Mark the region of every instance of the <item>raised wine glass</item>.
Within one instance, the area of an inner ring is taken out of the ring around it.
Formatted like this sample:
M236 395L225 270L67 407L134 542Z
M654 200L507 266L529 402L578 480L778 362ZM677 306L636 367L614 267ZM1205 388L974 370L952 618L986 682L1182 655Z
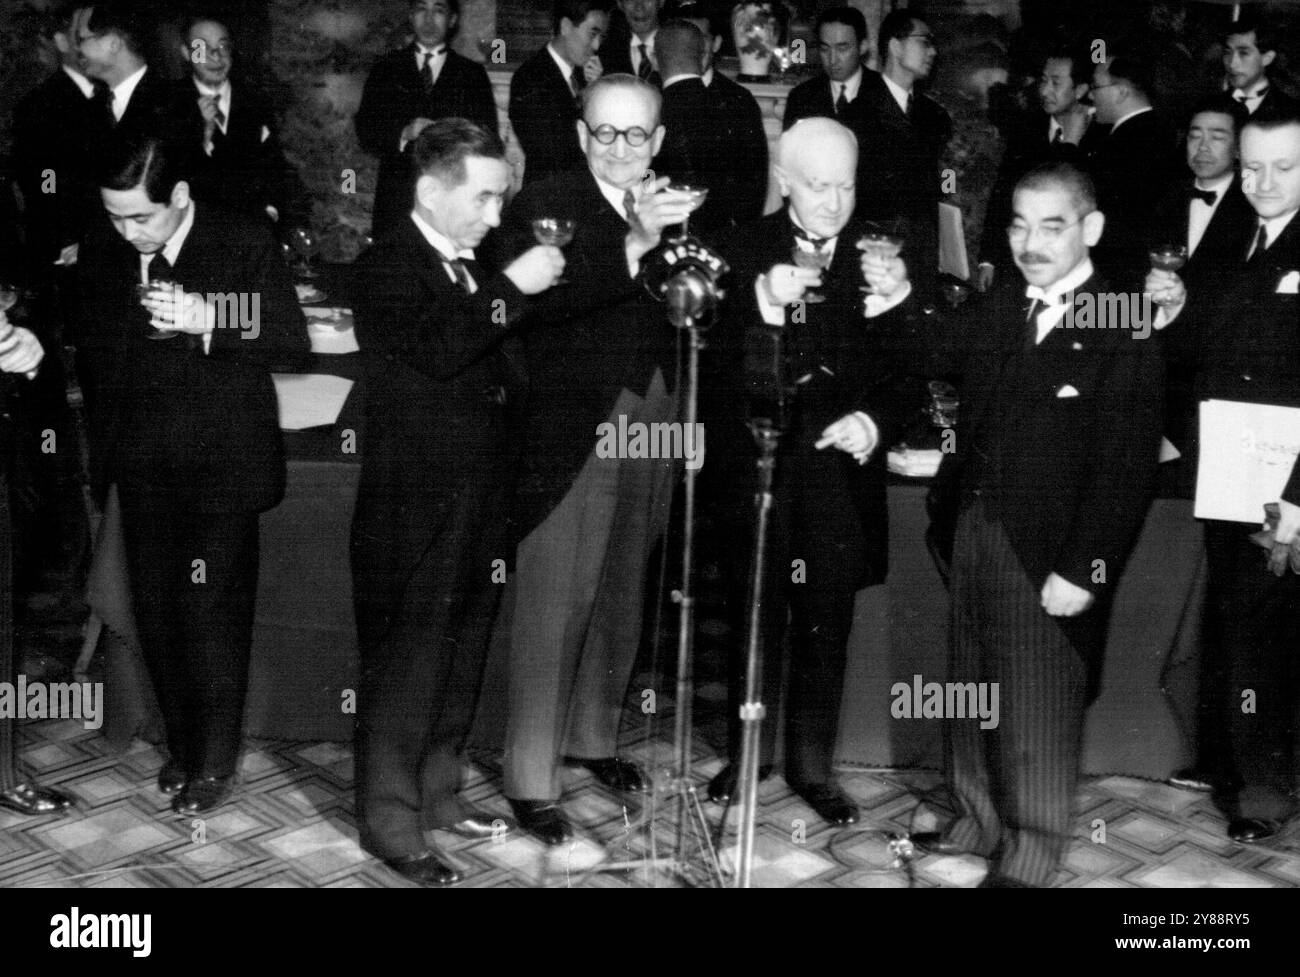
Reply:
M576 231L576 221L571 218L564 218L545 216L534 219L531 224L535 239L539 244L556 247L562 249L571 242ZM569 283L567 279L561 277L556 279L554 285L561 285Z
M138 283L135 287L136 297L142 304L150 294L164 293L169 300L175 300L179 298L181 293L178 287L174 282L160 278L155 278L146 283ZM173 339L180 335L179 331L160 329L152 326L152 331L147 334L147 338L153 340L166 340Z
M859 248L869 255L882 260L890 260L898 256L904 244L904 238L896 229L880 224L867 224L858 242ZM860 287L860 291L867 295L874 294L874 289L867 284Z
M1189 254L1185 246L1171 243L1152 248L1149 253L1152 269L1172 273L1179 271L1186 263ZM1152 296L1152 301L1158 306L1165 306L1171 301L1168 291Z
M820 248L814 245L803 246L797 240L792 250L792 259L794 264L799 267L819 270L824 272L831 265L832 255L828 248ZM810 304L822 303L826 301L826 295L814 288L805 289L801 300Z
M690 195L689 204L692 212L702 205L709 193L709 188L689 180L671 180L666 189L677 192L685 193ZM674 240L683 240L689 235L689 213L682 221L680 232Z

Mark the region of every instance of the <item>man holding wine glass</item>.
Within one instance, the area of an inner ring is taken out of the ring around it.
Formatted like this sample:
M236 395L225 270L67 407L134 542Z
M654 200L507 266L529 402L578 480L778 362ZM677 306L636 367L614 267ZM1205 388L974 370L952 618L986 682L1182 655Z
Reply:
M885 450L922 402L922 387L908 378L907 335L890 329L868 329L862 321L857 224L851 223L856 201L857 140L850 129L826 117L800 119L781 136L776 172L786 207L740 229L721 247L732 267L731 310L710 337L712 383L701 394L710 451L702 493L723 524L723 538L751 539L755 446L746 426L750 392L792 383L796 391L779 451L762 626L765 652L763 690L769 720L763 723L761 774L771 772L779 702L785 700L785 779L821 818L837 826L858 820L858 806L835 782L832 763L855 592L885 579L888 547ZM743 682L745 585L749 578L749 542L727 553L733 630L728 763L709 785L709 798L720 803L735 795L740 741L738 714ZM785 369L772 370L773 329L781 331ZM781 648L789 634L789 680L783 696ZM792 560L803 562L806 574L791 574Z
M674 474L681 462L663 458L601 457L596 452L599 425L672 423L678 410L672 390L675 332L639 280L642 259L659 244L665 228L683 222L697 203L689 192L670 190L668 177L651 174L650 163L664 139L659 90L629 74L604 75L584 89L575 134L587 163L582 171L559 173L527 184L509 207L493 250L503 264L535 245L538 219L573 219L575 230L565 251L567 283L535 298L522 325L530 387L524 426L517 523L517 571L508 585L497 630L510 643L504 768L505 792L523 829L549 844L562 843L573 831L560 807L562 762L584 767L615 791L640 791L647 785L641 767L616 756L619 721L640 638L646 564L663 528Z

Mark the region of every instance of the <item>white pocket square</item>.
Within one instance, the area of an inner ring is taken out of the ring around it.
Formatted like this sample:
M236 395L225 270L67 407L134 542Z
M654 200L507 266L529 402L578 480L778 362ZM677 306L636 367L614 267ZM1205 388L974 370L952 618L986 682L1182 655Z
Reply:
M1080 396L1079 391L1073 386L1068 384L1057 390L1056 397L1059 399L1068 398L1072 398Z
M265 142L269 138L270 132L269 128L265 125L261 127L260 134L260 142Z
M1275 291L1280 294L1297 294L1300 290L1300 270L1293 270L1282 277Z

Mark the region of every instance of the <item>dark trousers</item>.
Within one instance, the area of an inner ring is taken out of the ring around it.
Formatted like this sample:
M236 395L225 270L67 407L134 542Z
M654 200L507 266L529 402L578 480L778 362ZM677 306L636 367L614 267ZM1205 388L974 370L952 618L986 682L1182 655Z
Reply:
M945 720L945 778L959 805L958 818L945 831L947 839L991 860L989 869L1035 886L1050 883L1071 836L1071 815L1078 775L1087 681L1085 665L1054 620L1040 608L1040 593L1024 570L1001 525L979 499L959 517L952 565L949 681L999 684L999 725L981 730L978 718Z
M13 624L12 547L9 496L7 478L0 471L0 681L17 684L17 665L14 646ZM23 782L17 771L16 750L17 718L2 718L0 722L0 790L8 790Z
M258 517L257 513L206 513L189 510L171 492L120 483L123 535L139 644L157 696L171 759L193 777L223 777L236 773L247 687L259 556Z
M464 748L478 699L488 643L503 585L492 581L492 561L502 557L503 472L497 485L464 488L448 495L436 509L441 514L433 539L407 582L389 627L374 634L362 628L361 657L362 672L356 738L358 810L363 847L383 858L401 858L426 851L422 832L461 822L467 815L457 796L462 781ZM374 586L358 579L357 592L365 592Z
M1300 576L1289 572L1280 578L1266 570L1266 552L1248 539L1254 527L1240 523L1209 521L1205 522L1209 583L1209 638L1205 652L1221 675L1217 689L1233 765L1240 784L1233 813L1240 817L1284 819L1296 812L1296 777L1294 747L1300 698Z

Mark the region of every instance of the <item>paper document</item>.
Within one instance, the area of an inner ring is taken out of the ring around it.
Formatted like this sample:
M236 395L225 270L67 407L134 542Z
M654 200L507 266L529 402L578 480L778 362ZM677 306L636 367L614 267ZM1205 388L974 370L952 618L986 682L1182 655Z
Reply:
M1200 518L1263 524L1265 504L1278 501L1300 454L1300 409L1232 401L1210 400L1200 404L1200 451L1194 515Z

